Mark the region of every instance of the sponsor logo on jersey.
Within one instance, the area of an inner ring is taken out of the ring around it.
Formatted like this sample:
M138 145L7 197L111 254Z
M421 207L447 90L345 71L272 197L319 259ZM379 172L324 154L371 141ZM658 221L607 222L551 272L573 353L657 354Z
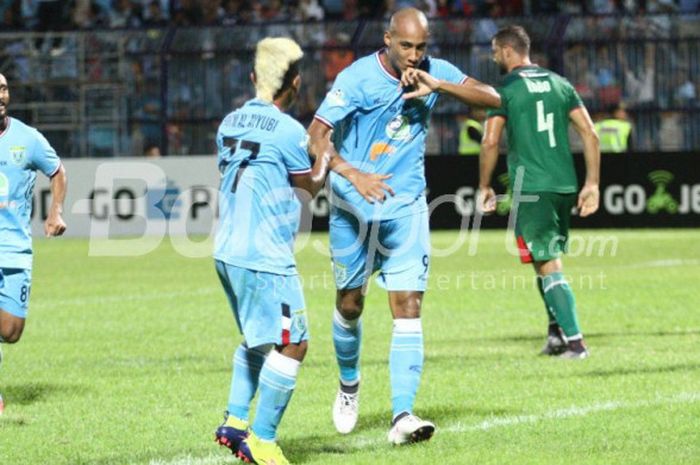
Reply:
M396 148L387 142L376 142L371 145L370 151L370 161L376 161L380 156L385 155L392 155L396 150Z
M385 129L386 135L390 138L394 140L407 140L410 136L410 127L409 122L407 117L403 115L397 115L388 123Z

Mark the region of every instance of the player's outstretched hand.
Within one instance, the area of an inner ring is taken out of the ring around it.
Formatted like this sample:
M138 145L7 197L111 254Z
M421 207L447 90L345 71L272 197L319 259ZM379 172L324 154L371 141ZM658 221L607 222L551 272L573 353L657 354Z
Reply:
M59 213L49 214L49 215L44 225L44 232L47 237L55 236L59 236L63 234L66 229L66 225Z
M373 173L368 173L360 171L359 170L352 182L355 188L366 201L373 204L375 201L384 202L386 198L387 193L394 197L395 193L393 190L385 181L392 177L389 175Z
M483 213L491 213L495 211L497 203L496 200L496 195L494 191L490 186L486 188L480 188L477 195L477 208Z
M578 205L579 215L582 217L586 217L596 212L599 207L599 189L598 185L584 185L579 194L578 199Z
M405 88L412 88L401 97L406 100L408 99L425 96L437 90L439 86L439 81L428 73L422 70L413 68L408 68L402 73L401 80L401 86Z

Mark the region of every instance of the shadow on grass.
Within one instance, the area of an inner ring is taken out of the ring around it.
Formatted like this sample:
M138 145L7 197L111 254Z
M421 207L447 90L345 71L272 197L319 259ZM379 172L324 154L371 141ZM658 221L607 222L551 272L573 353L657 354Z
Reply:
M3 385L2 390L2 394L5 400L6 404L29 405L56 396L64 397L69 396L83 395L89 391L85 386L53 383L27 383L25 384L11 384Z
M304 463L318 458L320 454L348 455L363 452L379 451L392 448L385 436L390 428L391 412L387 410L386 412L361 413L357 426L353 434L345 436L335 433L331 425L326 434L322 434L287 439L281 438L281 446L292 463ZM441 425L446 425L469 416L488 418L495 416L503 416L513 414L512 410L472 408L467 407L457 408L453 406L442 405L416 409L416 414L435 423L439 431ZM421 443L402 447L422 447Z

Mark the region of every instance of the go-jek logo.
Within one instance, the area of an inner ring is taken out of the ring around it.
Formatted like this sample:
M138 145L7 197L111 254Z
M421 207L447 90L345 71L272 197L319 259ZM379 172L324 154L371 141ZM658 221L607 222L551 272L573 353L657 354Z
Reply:
M147 204L146 216L150 219L161 219L163 218L167 220L179 218L179 209L182 203L179 197L181 191L172 180L167 180L165 188L150 189L146 192Z
M602 203L606 211L613 215L632 214L637 215L645 213L654 214L662 213L675 214L700 214L700 184L682 184L673 192L678 192L676 199L666 190L675 178L671 172L664 170L656 170L649 173L647 177L655 186L654 193L648 196L646 188L639 184L630 184L626 185L612 184L606 187L602 193Z
M654 194L646 201L646 210L650 213L655 214L662 210L674 214L678 212L678 203L666 190L667 185L673 180L673 176L670 172L662 170L657 170L648 174L649 179L656 187Z

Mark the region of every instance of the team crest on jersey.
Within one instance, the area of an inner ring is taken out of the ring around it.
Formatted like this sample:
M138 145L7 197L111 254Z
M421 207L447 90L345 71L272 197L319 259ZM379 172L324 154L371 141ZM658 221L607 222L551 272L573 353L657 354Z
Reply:
M401 115L396 115L387 125L385 129L386 135L390 138L396 140L404 140L410 138L410 128L407 116Z
M10 158L15 165L22 165L25 160L26 147L22 146L12 146L9 150L10 154Z
M303 333L307 331L306 312L302 310L295 313L292 319L293 320L293 324L295 328L299 333Z
M347 267L342 264L338 263L334 261L333 263L333 267L335 278L338 283L341 283L347 280Z
M328 101L331 107L332 106L342 107L346 106L346 103L343 91L340 89L336 89L329 92L327 96Z
M7 176L0 172L0 199L4 197L8 197L9 195L9 181L7 177Z

